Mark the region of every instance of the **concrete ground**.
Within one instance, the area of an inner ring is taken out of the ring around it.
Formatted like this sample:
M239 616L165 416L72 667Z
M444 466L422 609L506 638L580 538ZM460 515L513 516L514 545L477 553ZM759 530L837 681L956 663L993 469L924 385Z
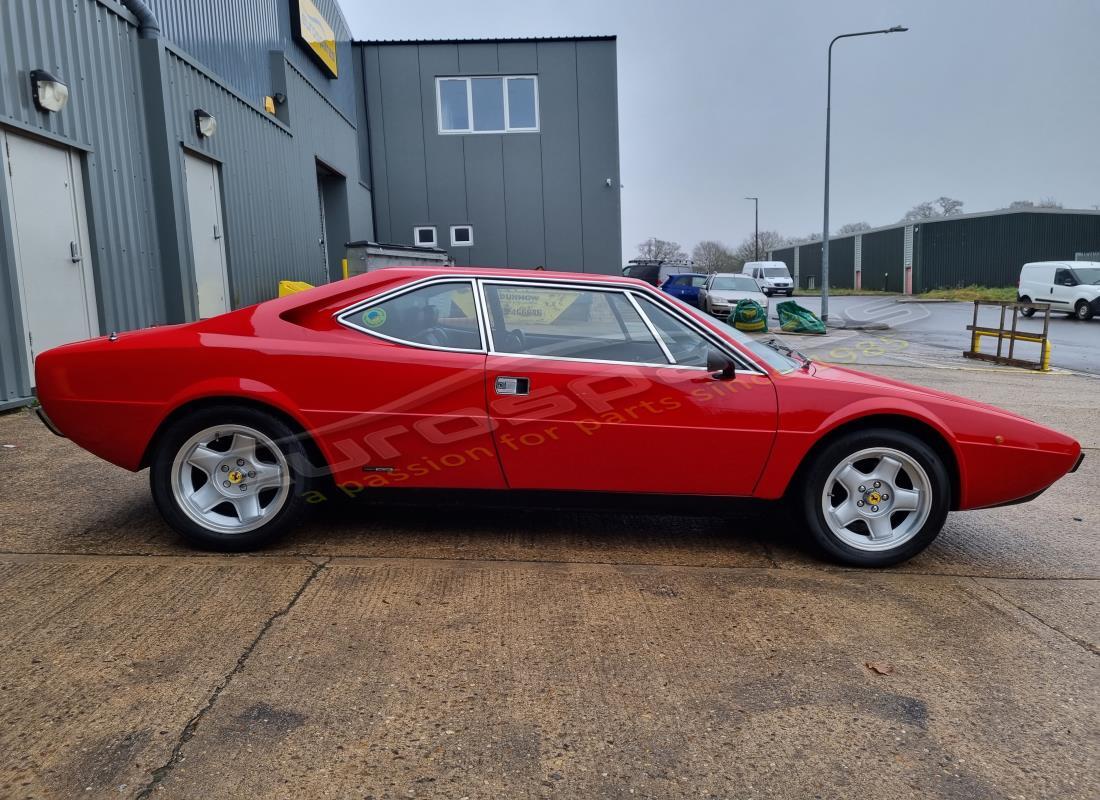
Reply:
M0 417L0 798L146 797L181 798L703 798L1100 797L1100 508L1100 402L1093 377L978 369L929 351L860 355L870 370L998 403L1080 436L1089 451L1083 466L1030 505L952 514L938 542L916 560L889 571L848 571L818 561L801 550L789 519L777 509L723 517L581 511L367 506L351 502L320 509L296 534L262 553L232 557L189 551L164 527L151 504L145 474L133 475L97 461L21 412ZM831 335L818 348L853 347L853 340Z

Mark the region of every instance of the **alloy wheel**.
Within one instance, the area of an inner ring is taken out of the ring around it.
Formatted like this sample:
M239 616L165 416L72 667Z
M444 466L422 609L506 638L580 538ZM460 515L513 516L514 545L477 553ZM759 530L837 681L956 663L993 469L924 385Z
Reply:
M177 506L199 526L218 533L239 534L255 530L270 521L286 503L291 483L291 475L286 457L273 440L259 431L243 425L227 425L207 428L188 439L178 450L171 469L171 491Z
M875 552L896 548L915 537L929 517L933 502L931 481L923 467L908 453L887 446L861 450L846 457L832 471L824 485L821 502L824 518L831 532L844 543L859 550Z

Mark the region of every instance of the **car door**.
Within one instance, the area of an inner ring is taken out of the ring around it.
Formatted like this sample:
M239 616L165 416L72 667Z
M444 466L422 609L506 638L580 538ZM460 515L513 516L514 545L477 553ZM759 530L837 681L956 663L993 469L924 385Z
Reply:
M671 275L662 288L669 294L682 300L687 300L689 294L691 289L690 275Z
M299 398L302 412L330 455L335 480L355 491L363 487L504 488L504 482L491 435L484 388L485 343L472 279L445 278L421 281L358 303L336 315L339 325L325 353L310 360L309 368L318 376L308 397Z
M1072 308L1077 283L1076 279L1071 270L1067 268L1056 268L1053 283L1051 287L1051 304L1061 310Z
M486 367L486 386L494 439L508 485L512 488L694 494L750 495L774 441L777 417L776 394L769 376L744 360L732 380L716 380L705 367L708 349L714 346L700 326L646 293L621 288L561 283L483 280L480 287L489 323L490 347Z

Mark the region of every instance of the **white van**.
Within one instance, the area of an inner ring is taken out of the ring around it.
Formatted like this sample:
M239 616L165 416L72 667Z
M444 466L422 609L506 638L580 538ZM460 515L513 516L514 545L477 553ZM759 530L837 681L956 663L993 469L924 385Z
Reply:
M779 294L793 295L794 286L792 278L785 263L772 261L761 261L757 262L746 262L741 272L755 279L762 292L766 295Z
M1018 300L1023 303L1034 302L1050 303L1052 311L1065 311L1080 320L1087 320L1100 312L1100 262L1070 261L1029 262L1022 267L1018 285ZM1022 313L1026 316L1033 316L1035 308L1025 308Z

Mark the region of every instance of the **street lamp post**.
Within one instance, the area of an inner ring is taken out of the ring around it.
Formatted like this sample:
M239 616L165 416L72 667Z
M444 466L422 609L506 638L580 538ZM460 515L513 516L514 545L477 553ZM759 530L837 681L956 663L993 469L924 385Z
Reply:
M887 33L904 32L909 28L898 25L887 29L865 31L839 35L833 38L828 49L827 92L825 159L824 214L822 238L821 307L821 319L826 322L828 318L829 262L829 174L831 103L831 59L833 46L839 39Z
M745 197L744 199L754 201L754 260L759 262L759 232L758 197Z

